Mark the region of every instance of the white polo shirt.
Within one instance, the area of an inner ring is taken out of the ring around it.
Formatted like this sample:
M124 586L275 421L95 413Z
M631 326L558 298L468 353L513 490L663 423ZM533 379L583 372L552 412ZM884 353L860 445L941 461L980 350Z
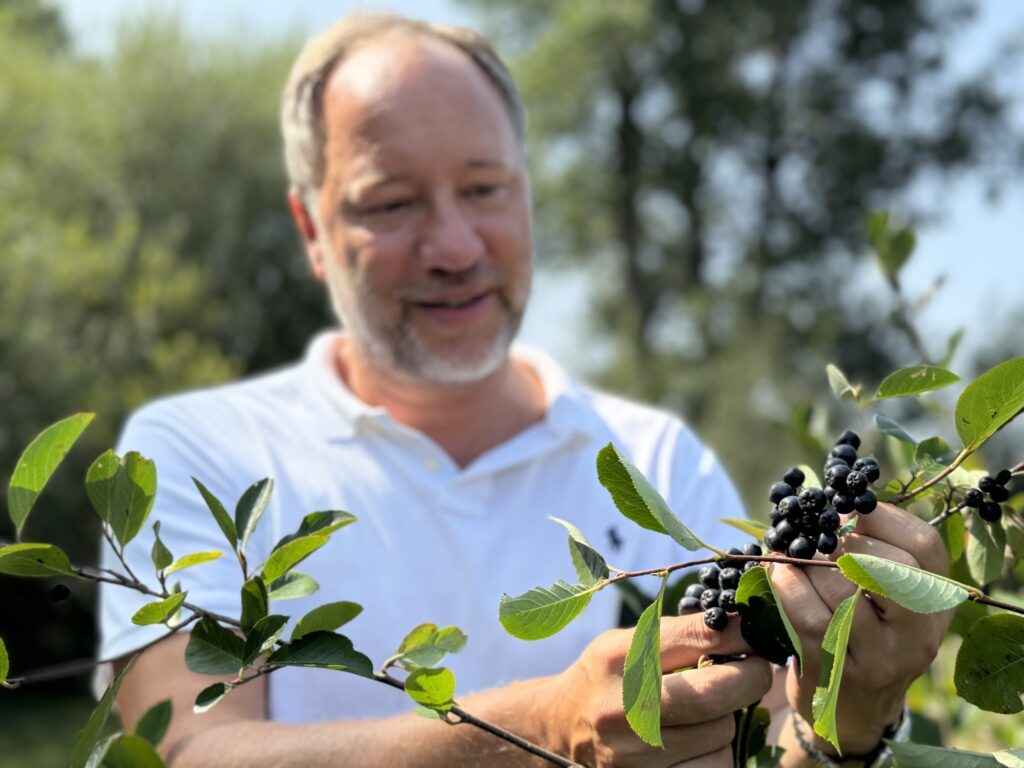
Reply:
M253 571L281 537L296 530L304 514L337 508L354 514L359 521L333 534L332 541L296 568L319 582L319 591L307 597L273 603L271 612L298 618L322 603L349 599L364 605L364 612L341 630L377 665L393 653L406 632L422 622L459 626L470 638L464 651L447 658L461 695L564 670L597 634L616 625L620 599L612 588L597 594L582 615L555 637L529 643L509 637L498 621L499 598L563 580L576 582L563 529L548 519L550 514L573 522L614 567L631 570L653 568L693 557L667 537L641 529L620 515L597 477L595 462L598 450L611 441L657 486L677 514L701 537L724 547L742 540L738 532L717 522L720 517L743 517L742 503L717 460L677 418L654 409L587 389L574 382L545 354L517 345L512 353L536 369L546 395L547 417L460 469L428 436L395 422L384 409L367 406L348 390L333 365L339 333L328 332L314 338L301 364L239 382L159 400L138 411L128 420L117 452L136 450L157 462L158 491L150 522L128 549L129 564L138 577L156 584L150 557L153 520L161 521L161 537L176 558L192 552L228 547L190 478L195 475L230 511L247 486L267 476L275 480L273 497L247 549ZM343 672L285 668L268 677L270 717L289 722L384 716L410 710L414 706L401 692ZM148 600L127 589L100 585L101 658L124 655L166 632L164 627L136 627L129 619ZM238 617L242 575L236 559L227 552L222 559L177 573L192 602L219 613ZM121 567L105 545L101 567ZM637 585L651 593L658 587L653 578Z

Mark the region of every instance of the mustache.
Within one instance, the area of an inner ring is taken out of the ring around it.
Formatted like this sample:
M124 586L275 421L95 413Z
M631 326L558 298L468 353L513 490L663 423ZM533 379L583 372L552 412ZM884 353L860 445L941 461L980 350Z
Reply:
M439 292L467 286L486 290L502 285L503 280L499 271L482 264L476 264L460 272L438 271L429 273L404 286L403 294L414 296L430 295Z

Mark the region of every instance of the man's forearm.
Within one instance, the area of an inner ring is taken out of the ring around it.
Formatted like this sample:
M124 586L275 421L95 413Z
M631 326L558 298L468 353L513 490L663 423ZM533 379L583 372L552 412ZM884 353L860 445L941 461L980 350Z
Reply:
M382 719L326 722L317 724L295 724L250 720L226 723L197 734L174 745L169 755L170 768L336 768L418 767L505 766L541 766L549 763L491 734L468 724L451 726L411 714ZM555 752L564 749L543 704L555 695L550 689L551 678L539 678L458 700L461 706L474 715Z

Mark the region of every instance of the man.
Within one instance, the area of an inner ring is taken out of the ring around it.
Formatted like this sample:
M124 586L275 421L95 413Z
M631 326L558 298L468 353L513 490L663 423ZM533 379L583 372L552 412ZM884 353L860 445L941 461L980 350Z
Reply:
M557 636L531 645L507 638L496 621L497 596L568 577L563 535L545 516L568 517L595 540L620 523L592 468L597 449L611 439L646 473L698 534L726 545L714 518L739 514L737 498L717 462L678 421L664 414L578 387L543 355L510 346L526 303L532 264L532 235L521 109L512 81L486 41L473 33L372 15L347 19L310 42L293 69L283 110L293 212L315 276L325 282L346 332L318 337L302 365L240 384L170 399L145 408L127 425L119 450L137 449L156 460L161 482L153 517L174 554L224 547L188 475L195 475L229 504L253 481L272 475L278 483L262 527L250 542L250 563L258 563L307 511L346 508L361 518L301 567L321 584L318 594L273 609L296 617L320 602L356 599L367 610L343 630L378 663L393 651L405 631L420 622L454 623L468 632L469 646L451 661L465 709L555 751L594 766L731 766L732 712L767 695L774 679L768 663L756 657L664 676L662 708L664 750L650 749L631 733L621 706L622 666L632 633L615 629L615 596L601 592L585 614ZM176 713L166 744L175 766L537 765L536 759L479 730L447 727L411 716L401 694L357 677L319 670L286 669L241 686L209 713L192 715L193 697L212 679L189 673L182 658L187 638L175 636L146 649L124 681L118 701L129 729L151 703L171 695ZM878 599L857 612L840 715L840 735L850 754L868 755L900 714L906 687L933 657L944 619L913 617ZM806 718L817 675L820 640L831 613L853 588L837 574L780 567L773 576L806 649L804 675L785 671L787 700ZM929 527L882 508L844 546L939 570L944 562L942 547ZM748 654L735 622L718 634L692 616L663 621L662 670L692 667L703 654ZM181 574L194 602L221 613L238 615L239 569L225 559ZM667 538L623 527L612 530L611 564L630 569L670 564L686 557ZM108 590L103 593L104 655L127 654L151 638L126 624L134 604ZM781 736L790 766L813 764L788 725ZM148 541L140 540L127 555L137 573L148 569ZM826 746L807 735L809 750Z

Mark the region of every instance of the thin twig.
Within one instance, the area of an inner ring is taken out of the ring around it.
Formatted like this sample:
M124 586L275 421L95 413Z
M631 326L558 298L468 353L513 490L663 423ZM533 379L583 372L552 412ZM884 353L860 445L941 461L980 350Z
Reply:
M892 499L887 503L900 504L914 498L926 490L941 482L960 466L974 451L965 448L956 456L952 463L947 466L940 472L930 479L912 491L905 490Z

